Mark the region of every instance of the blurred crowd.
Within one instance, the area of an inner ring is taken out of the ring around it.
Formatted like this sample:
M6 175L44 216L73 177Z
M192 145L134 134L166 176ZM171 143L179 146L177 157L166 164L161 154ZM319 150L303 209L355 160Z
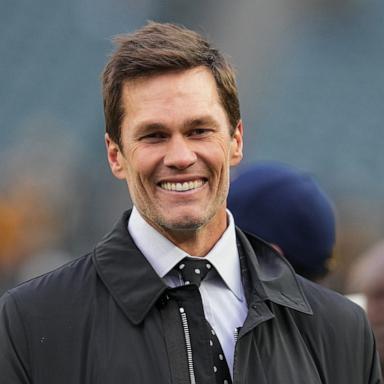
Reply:
M359 296L362 301L364 307L376 338L377 348L381 358L382 370L384 369L384 239L374 244L370 248L363 253L352 267L347 280L347 291Z
M0 293L22 281L55 268L70 258L67 252L58 249L64 233L63 221L60 220L61 214L59 209L53 205L53 199L46 199L45 194L26 178L12 184L12 188L2 191L0 197Z

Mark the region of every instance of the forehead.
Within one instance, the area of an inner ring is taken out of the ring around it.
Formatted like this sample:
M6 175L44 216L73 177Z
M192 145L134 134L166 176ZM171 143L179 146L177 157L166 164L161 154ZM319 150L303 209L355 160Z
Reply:
M219 119L223 118L226 119L226 115L220 101L215 80L210 70L205 67L197 67L192 69L183 71L166 73L149 77L126 81L123 86L122 97L122 104L124 111L124 117L128 120L129 124L141 123L146 120L160 119L177 121L183 119L192 119L199 115L210 115L214 118Z

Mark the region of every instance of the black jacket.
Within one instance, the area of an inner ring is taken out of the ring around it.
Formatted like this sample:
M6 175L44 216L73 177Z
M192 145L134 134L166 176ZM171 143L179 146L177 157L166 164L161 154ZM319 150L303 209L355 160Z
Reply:
M133 243L127 230L127 220L130 213L125 213L115 227L91 253L47 274L20 285L3 296L0 303L0 384L118 384L189 383L185 341L178 311L180 305L192 306L195 314L191 322L199 322L203 315L200 295L195 285L168 289ZM380 382L379 366L373 337L362 310L342 296L296 276L287 262L262 241L237 230L243 281L249 307L248 317L240 330L235 350L234 369L234 383L349 384L375 384ZM199 371L195 372L197 384L215 383L209 359L199 345L204 345L207 334L193 334L192 343L199 352L194 354Z

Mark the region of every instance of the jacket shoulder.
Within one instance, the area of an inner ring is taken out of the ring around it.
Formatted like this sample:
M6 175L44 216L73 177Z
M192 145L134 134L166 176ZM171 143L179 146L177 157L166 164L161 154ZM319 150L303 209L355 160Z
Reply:
M54 354L54 349L48 349L47 340L51 341L50 345L64 345L69 339L78 337L81 330L76 332L77 326L83 319L87 310L91 306L89 293L97 280L90 253L45 274L22 283L5 293L0 299L0 371L6 383L30 383L38 360L44 356L43 350L48 354Z
M29 313L35 313L34 307L38 310L50 305L50 303L67 302L69 297L74 296L86 286L90 279L96 278L96 272L92 262L92 254L90 253L64 264L54 270L24 282L9 290L0 300L6 301L11 299L20 305L28 308Z
M373 334L365 313L362 308L342 295L299 276L298 279L313 310L313 315L295 314L297 326L308 347L319 362L323 360L324 375L340 375L335 382L343 382L342 373L344 369L354 372L350 375L357 381L375 384L380 383L380 369Z
M319 317L320 318L328 319L333 322L340 322L342 323L348 319L348 321L353 323L353 320L360 321L365 320L365 313L362 308L341 294L297 275L297 278L302 287L304 293L313 311L315 318Z
M298 277L300 283L313 312L312 316L304 316L301 314L295 314L299 327L304 338L308 339L312 343L324 348L329 351L337 349L336 346L345 348L344 353L341 349L339 353L349 354L352 350L356 354L362 356L367 353L371 353L374 346L374 342L371 329L364 311L361 307L354 303L344 296L336 292L317 284L302 277Z

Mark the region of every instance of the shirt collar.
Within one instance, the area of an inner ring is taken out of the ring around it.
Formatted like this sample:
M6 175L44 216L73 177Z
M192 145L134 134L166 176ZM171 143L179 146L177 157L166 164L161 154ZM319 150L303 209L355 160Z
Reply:
M206 258L212 263L227 286L239 300L243 300L244 298L243 288L241 278L239 256L237 247L235 226L232 214L227 209L228 226L223 235L207 255Z
M170 272L175 265L187 256L191 256L171 242L145 221L136 208L134 206L128 222L128 230L136 245L146 258L158 275L162 278ZM211 262L226 285L239 300L243 300L244 296L241 277L239 258L236 240L236 232L233 218L231 213L227 209L228 224L227 228L219 240L205 258Z
M162 278L179 262L188 254L176 246L145 221L142 217L137 209L133 207L131 215L128 222L128 230L136 245L146 258L158 275Z

